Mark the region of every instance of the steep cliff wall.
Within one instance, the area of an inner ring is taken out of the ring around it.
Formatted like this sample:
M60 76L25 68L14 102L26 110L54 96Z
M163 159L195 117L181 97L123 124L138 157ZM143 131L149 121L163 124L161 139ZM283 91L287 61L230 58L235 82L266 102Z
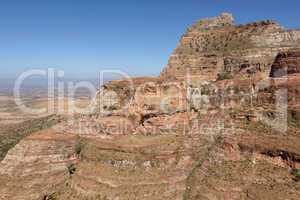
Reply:
M277 56L275 61L272 66L270 76L273 77L279 77L284 76L289 74L300 73L300 53L299 51L297 52L287 52L281 53Z
M274 59L279 52L299 46L300 42L300 30L285 30L277 23L273 21L267 20L244 25L233 25L233 17L229 14L222 14L220 17L202 20L198 22L188 30L182 38L178 46L170 58L168 64L161 74L161 77L168 79L180 79L184 78L188 75L197 79L214 81L218 78L218 74L226 73L237 76L244 76L256 74L262 74L264 77L269 71Z

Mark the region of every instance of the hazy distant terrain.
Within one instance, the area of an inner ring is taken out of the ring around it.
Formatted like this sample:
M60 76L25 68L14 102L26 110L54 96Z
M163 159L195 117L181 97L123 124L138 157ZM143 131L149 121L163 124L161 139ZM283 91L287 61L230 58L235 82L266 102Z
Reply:
M23 113L15 103L14 89L15 79L0 79L0 125L7 124L15 124L29 119L41 117L41 116L31 115L27 113ZM20 93L22 98L22 102L27 106L31 108L47 108L49 99L48 96L48 84L46 79L30 79L25 81L21 88ZM75 94L76 101L80 101L81 105L83 105L92 98L94 94L90 94L86 89L79 88ZM57 80L56 80L54 90L55 90L54 95L55 106L57 106L59 101L64 101L65 106L67 106L67 98L69 95L66 88L63 95L65 98L58 100ZM97 80L89 80L89 82L93 84L95 88L99 88ZM75 83L79 82L79 80L71 80ZM69 81L64 81L66 86L64 87L67 88L67 82ZM48 115L44 113L42 116ZM52 114L54 113L47 113Z
M54 104L55 106L54 112L46 112L42 114L31 114L24 112L17 106L13 92L14 84L14 79L0 79L0 150L0 161L4 157L8 150L16 144L23 138L31 133L47 128L59 122L63 116L68 114L69 107L67 93L65 93L65 97L58 99L57 96L57 90L55 90ZM39 109L44 108L48 110L48 104L49 100L47 92L47 82L44 80L36 80L25 83L21 90L22 101L28 108ZM75 99L75 105L79 107L86 107L89 103L93 95L88 94L86 90L78 90ZM64 109L58 114L57 105L59 104L64 104ZM91 81L96 85L95 81Z

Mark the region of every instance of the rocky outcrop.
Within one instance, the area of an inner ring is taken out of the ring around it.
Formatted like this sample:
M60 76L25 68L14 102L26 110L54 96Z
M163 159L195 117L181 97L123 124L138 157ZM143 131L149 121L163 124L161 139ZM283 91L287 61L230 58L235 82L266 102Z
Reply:
M70 175L70 167L77 162L76 152L75 154L76 136L60 134L51 129L42 131L38 132L24 139L8 152L4 160L0 164L0 199L32 200L34 199L41 200L46 199L46 197L57 191L68 179Z
M280 77L285 76L289 74L300 73L300 51L289 52L279 53L275 61L272 66L271 70L270 77Z
M54 115L44 117L35 119L28 120L24 122L22 122L17 125L10 125L2 126L0 132L0 161L4 158L9 149L13 147L17 144L23 139L29 135L40 130L42 130L52 126L62 121L62 117Z
M262 74L265 76L269 72L274 59L280 51L299 46L300 42L300 30L285 30L277 23L269 20L243 25L233 25L232 15L224 14L219 17L201 21L192 26L182 38L180 43L170 58L168 64L161 74L161 77L169 79L172 78L182 79L188 76L193 78L209 81L213 81L217 79L219 74L224 73L228 73L235 76L246 76L256 74Z

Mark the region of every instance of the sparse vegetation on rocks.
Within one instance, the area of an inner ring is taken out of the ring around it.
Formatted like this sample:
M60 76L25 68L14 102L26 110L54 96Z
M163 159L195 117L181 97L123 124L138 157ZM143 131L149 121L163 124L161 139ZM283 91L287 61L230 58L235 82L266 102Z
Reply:
M213 199L300 199L299 186L300 175L299 170L300 163L299 106L299 90L300 82L297 58L289 59L284 56L284 61L297 65L290 68L287 79L269 76L278 50L300 47L299 41L288 42L280 40L287 32L276 23L267 21L235 26L230 15L226 14L219 17L202 21L190 28L171 57L168 65L158 78L132 78L132 85L128 86L128 80L113 81L106 84L101 91L115 93L106 98L99 95L99 104L104 108L113 111L108 114L97 113L76 118L79 123L83 121L84 131L78 128L77 124L62 124L63 131L50 132L45 135L32 135L31 133L55 124L46 120L35 121L13 133L3 144L4 152L11 149L0 167L0 193L11 199L18 195L28 200L24 194L45 197L43 191L50 195L52 191L56 199L85 200L125 200L129 199L150 200L165 200L182 199L186 200ZM285 98L288 113L286 128L282 131L278 130L275 121L280 114L277 100ZM288 96L277 96L280 89L286 89ZM184 78L188 69L190 73L188 84ZM281 62L277 62L275 69L282 69ZM299 31L291 30L292 35L300 35ZM30 138L22 139L30 134Z
M293 178L296 182L300 182L300 171L298 169L294 168L291 170L291 174L295 177Z
M8 125L3 127L0 131L0 160L2 160L5 156L9 149L13 147L20 141L24 138L32 133L37 132L37 131L49 128L54 125L62 121L62 118L58 116L52 115L51 116L43 117L44 118L35 119L23 122L17 125Z
M221 72L218 74L218 76L217 80L224 80L231 79L234 77L228 72L223 72L225 71Z

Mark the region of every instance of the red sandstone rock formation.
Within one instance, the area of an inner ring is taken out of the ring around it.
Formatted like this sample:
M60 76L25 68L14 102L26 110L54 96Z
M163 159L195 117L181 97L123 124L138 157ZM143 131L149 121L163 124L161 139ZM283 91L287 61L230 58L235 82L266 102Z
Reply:
M270 76L273 77L280 77L285 76L289 74L300 73L300 52L298 51L296 52L287 52L279 53L275 61L272 66Z
M243 25L234 26L232 16L228 15L222 15L221 17L202 20L190 28L182 38L180 43L170 58L168 64L161 74L162 78L185 78L189 76L199 80L213 81L217 79L219 73L228 73L235 76L258 74L263 74L267 76L273 61L277 54L283 50L299 47L300 41L300 30L285 31L278 23L269 20Z
M74 124L60 123L60 131L35 134L23 140L11 150L0 165L0 199L73 199L110 199L176 200L223 199L300 199L297 169L300 170L300 137L299 132L300 94L299 53L290 49L299 46L299 31L286 31L275 22L265 21L244 25L234 26L231 14L224 14L219 17L202 20L189 30L171 57L168 65L158 78L139 78L111 82L102 87L97 96L96 101L101 112L79 117ZM186 71L190 72L191 79L185 80ZM274 78L282 75L286 71L286 77L278 79ZM50 177L42 183L46 176Z

